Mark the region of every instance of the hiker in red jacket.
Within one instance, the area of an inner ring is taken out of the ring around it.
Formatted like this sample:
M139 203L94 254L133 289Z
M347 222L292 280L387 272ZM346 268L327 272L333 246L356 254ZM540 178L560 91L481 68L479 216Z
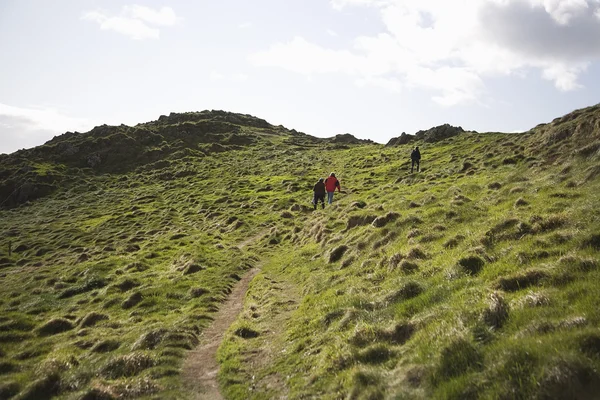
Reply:
M334 173L332 172L329 177L325 180L325 185L327 193L328 200L328 204L332 204L333 200L333 196L336 188L337 188L339 193L341 190L340 184Z

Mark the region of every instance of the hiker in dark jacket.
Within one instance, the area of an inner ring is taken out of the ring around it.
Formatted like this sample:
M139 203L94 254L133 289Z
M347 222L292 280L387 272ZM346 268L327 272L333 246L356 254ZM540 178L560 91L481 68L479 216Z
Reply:
M415 147L415 148L411 153L411 173L413 173L413 170L416 163L417 171L418 173L419 171L421 155L419 149L419 147Z
M333 196L336 188L338 189L338 192L341 192L341 189L339 181L336 177L334 173L332 172L329 177L325 179L325 183L328 199L328 204L332 204L333 200Z
M314 208L316 211L318 201L321 201L323 210L325 206L325 186L324 179L320 177L318 181L314 186L313 190L314 194L313 201Z

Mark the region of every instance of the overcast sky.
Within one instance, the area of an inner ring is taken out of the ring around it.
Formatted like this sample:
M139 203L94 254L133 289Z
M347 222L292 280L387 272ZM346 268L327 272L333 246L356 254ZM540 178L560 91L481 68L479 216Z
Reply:
M316 136L325 137L346 133L384 143L393 137L446 123L477 131L522 131L576 109L600 103L600 0L200 0L196 1L38 0L0 0L0 153L36 146L65 131L86 131L99 124L134 124L157 119L163 113L218 109L249 114Z

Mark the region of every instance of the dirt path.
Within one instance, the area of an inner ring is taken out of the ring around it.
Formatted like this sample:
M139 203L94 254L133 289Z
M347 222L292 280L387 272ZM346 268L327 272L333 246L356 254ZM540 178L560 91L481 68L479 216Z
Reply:
M236 285L228 298L218 311L213 322L202 334L199 345L189 353L183 365L183 378L186 386L195 393L194 399L223 399L218 389L217 375L219 368L216 358L216 353L226 330L235 320L242 309L245 294L251 281L261 269L253 268L245 274Z

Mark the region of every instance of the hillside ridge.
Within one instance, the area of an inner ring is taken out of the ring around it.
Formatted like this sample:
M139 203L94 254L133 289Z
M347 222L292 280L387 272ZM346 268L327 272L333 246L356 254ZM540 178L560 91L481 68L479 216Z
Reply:
M70 134L41 147L0 157L0 187L4 202L0 212L0 399L37 399L198 398L198 388L189 388L182 376L184 361L199 344L224 303L248 272L261 268L249 283L239 316L225 331L216 355L219 390L226 399L303 398L337 399L593 398L600 388L600 314L596 295L600 280L600 217L597 206L600 189L600 104L573 112L521 134L461 132L430 143L423 136L408 143L386 146L344 135L323 139L263 123L253 117L221 112L175 114L133 127L97 127L92 133ZM334 194L333 203L313 211L312 186L334 171L344 191ZM421 170L411 174L409 153L416 144L422 150ZM255 126L236 124L246 118Z

